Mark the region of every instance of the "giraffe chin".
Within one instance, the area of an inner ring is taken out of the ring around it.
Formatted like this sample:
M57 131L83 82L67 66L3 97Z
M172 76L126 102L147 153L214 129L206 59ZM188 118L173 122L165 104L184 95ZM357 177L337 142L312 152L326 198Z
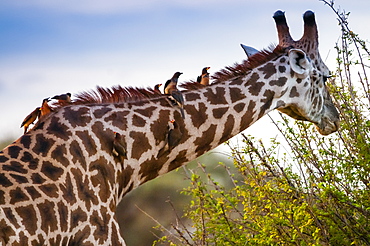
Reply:
M300 112L293 107L287 107L278 109L281 112L291 117L296 120L307 121L314 123L318 132L322 135L328 135L337 131L338 131L339 127L339 118L335 116L331 117L334 118L333 120L326 116L322 117L321 122L319 123L308 119L301 115Z
M328 135L335 132L339 130L339 120L335 120L333 121L326 117L323 117L323 118L320 124L315 123L317 131L322 135Z

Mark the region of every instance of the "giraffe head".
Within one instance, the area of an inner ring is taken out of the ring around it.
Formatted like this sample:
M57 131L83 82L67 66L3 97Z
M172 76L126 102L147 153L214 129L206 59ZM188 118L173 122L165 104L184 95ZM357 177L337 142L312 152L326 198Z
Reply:
M335 107L327 90L325 83L328 77L316 68L305 52L300 49L288 49L288 56L283 56L278 59L279 63L279 73L278 78L272 85L281 84L280 96L277 101L275 108L295 119L300 120L309 121L315 124L319 132L323 135L327 135L338 130L339 126L339 115Z
M292 69L296 68L299 70L300 64L296 62L300 60L304 63L311 63L309 70L311 71L311 96L308 91L305 96L305 100L311 100L311 106L305 109L300 108L300 110L295 109L293 106L279 109L281 111L297 119L307 120L315 123L319 132L324 135L326 135L338 130L339 124L339 114L333 103L325 85L326 79L330 77L330 72L328 68L322 60L318 48L318 32L314 13L311 11L306 11L303 16L304 24L304 32L302 37L296 41L291 37L284 12L279 10L275 12L273 17L275 21L278 34L279 44L280 46L288 48L299 49L303 51L293 54L290 58ZM299 59L299 57L303 57L306 59ZM294 65L299 65L298 67Z

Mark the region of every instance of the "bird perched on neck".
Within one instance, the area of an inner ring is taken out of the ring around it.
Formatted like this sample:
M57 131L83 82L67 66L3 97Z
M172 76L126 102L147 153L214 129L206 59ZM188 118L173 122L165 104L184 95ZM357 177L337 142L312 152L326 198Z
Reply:
M179 76L183 73L180 72L176 72L172 77L171 79L167 80L167 82L165 84L164 90L164 94L167 94L171 96L171 97L180 108L180 111L183 118L185 118L185 115L183 107L184 107L184 99L182 94L177 88L177 84Z
M127 155L126 144L121 134L114 132L115 137L114 135L113 145L113 149L115 152L116 156L120 158L121 162L122 162L124 158L127 158Z
M161 84L156 84L154 87L154 91L159 94L162 94L159 88L163 85Z
M54 99L58 100L58 102L62 104L67 103L71 103L71 93L64 93L66 94L56 95L50 99Z
M203 85L208 86L209 84L209 75L208 70L211 68L209 67L205 67L202 69L202 73L201 75L197 77L197 82Z
M24 134L26 133L29 126L30 125L40 116L41 112L41 107L38 107L28 115L23 121L21 125L21 127L24 127Z
M183 135L178 124L175 120L171 120L170 122L169 120L169 129L167 137L167 142L165 146L158 152L157 158L161 157L162 155L170 153L171 150L178 145Z
M45 116L52 112L53 110L48 104L48 103L50 100L49 98L45 98L44 100L43 98L41 109L40 118Z

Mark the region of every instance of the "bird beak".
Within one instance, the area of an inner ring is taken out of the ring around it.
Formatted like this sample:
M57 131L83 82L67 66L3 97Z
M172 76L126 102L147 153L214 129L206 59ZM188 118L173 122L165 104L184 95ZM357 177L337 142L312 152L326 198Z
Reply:
M170 120L170 123L174 123L176 121L174 120Z

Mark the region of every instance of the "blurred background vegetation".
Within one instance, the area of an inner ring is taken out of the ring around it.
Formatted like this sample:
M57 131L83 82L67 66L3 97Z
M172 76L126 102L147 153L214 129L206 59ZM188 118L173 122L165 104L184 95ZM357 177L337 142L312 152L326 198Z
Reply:
M327 85L341 116L341 128L339 132L326 137L320 136L311 124L294 121L282 115L279 120L272 120L280 133L279 137L263 142L248 135L242 135L243 141L236 146L230 142L226 151L224 146L205 155L184 167L149 182L129 193L118 207L117 214L126 243L130 246L155 245L370 245L370 121L369 117L370 97L370 87L367 74L369 67L370 54L366 42L350 29L348 19L349 13L337 11L332 1L322 1L337 14L339 26L343 33L335 47L337 54L337 67ZM0 140L0 149L11 143L14 139L9 138Z

